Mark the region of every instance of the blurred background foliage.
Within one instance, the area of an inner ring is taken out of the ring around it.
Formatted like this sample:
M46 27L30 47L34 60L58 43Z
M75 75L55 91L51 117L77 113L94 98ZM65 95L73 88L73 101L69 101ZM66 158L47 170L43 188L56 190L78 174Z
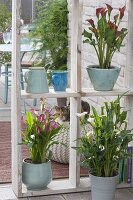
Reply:
M0 3L0 42L1 44L4 43L3 38L3 32L8 31L11 29L11 23L12 15L7 6L5 5L7 4L4 4ZM7 63L11 61L11 53L8 53L0 52L0 63L2 64Z

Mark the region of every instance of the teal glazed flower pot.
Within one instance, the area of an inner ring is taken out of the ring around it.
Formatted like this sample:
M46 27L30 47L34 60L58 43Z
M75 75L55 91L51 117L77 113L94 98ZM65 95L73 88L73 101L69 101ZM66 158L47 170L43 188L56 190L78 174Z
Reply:
M109 91L113 90L113 88L116 82L120 72L120 68L118 67L113 66L109 69L102 69L97 66L88 66L87 69L88 74L90 78L92 84L95 90L100 91Z
M48 163L43 163L37 164L29 163L25 160L28 160L26 159L23 160L22 169L22 181L26 186L28 190L40 190L45 189L50 182L51 182L52 178L51 161L46 162Z
M42 67L31 67L30 66L29 71L26 72L24 78L25 78L26 86L26 92L29 93L33 93L33 94L37 93L41 94L42 93L48 93L49 91L47 79L47 76L44 68Z
M118 176L110 177L99 177L91 175L90 174L91 180L91 190L92 200L114 200L115 196L115 191L117 183Z
M68 79L67 78L68 72L66 71L56 70L58 71L53 71L52 74L52 84L54 88L55 91L66 91L66 90L68 83Z

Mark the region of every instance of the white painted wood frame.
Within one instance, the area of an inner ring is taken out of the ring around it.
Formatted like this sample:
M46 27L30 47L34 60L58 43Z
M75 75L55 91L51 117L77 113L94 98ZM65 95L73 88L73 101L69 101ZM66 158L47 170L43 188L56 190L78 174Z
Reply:
M21 156L21 147L22 146L18 145L21 141L21 132L20 119L21 115L20 104L20 90L21 92L20 85L20 15L21 1L19 0L13 0L12 3L12 45L13 43L12 52L12 78L11 97L11 129L12 137L11 141L12 145L12 184L13 190L17 196L22 196L22 192L21 173L22 173L21 166L22 161Z
M81 36L79 36L79 19L79 14L80 2L76 0L73 0L72 3L72 19L71 28L72 32L71 37L71 59L70 78L70 88L78 93L79 92L81 91L81 62L80 64L81 58L80 60L80 55L81 49L79 50L78 42L79 44ZM70 149L69 168L69 180L73 187L78 187L80 183L80 159L75 150L71 148L77 146L77 142L76 139L81 136L80 135L79 125L78 120L76 114L80 112L80 108L81 106L80 97L78 98L70 97ZM81 28L81 23L80 26Z
M127 55L127 64L125 70L125 84L129 89L130 87L130 91L133 91L133 0L129 0L128 3L128 38ZM133 128L133 94L126 96L125 101L125 105L127 111L128 109L128 126L129 128ZM132 178L131 187L133 187L133 158L132 161ZM131 142L132 146L133 146L133 141Z
M70 148L70 158L69 175L69 179L61 180L57 180L53 181L49 184L48 189L40 191L29 191L25 190L25 187L22 187L22 166L21 145L19 145L21 142L21 131L20 120L21 116L20 103L21 98L34 98L43 96L47 98L64 97L70 97L70 107L71 111L70 122L70 146L75 146L76 142L73 141L79 136L79 126L77 118L76 113L80 111L80 100L82 96L116 96L123 93L129 89L114 90L110 92L96 92L96 91L84 88L81 89L81 61L80 56L81 52L81 48L79 45L81 38L81 20L82 0L72 0L72 19L71 54L71 80L70 89L68 89L66 93L56 93L51 90L50 93L45 94L41 95L26 94L25 92L20 93L20 29L20 0L12 0L12 18L13 40L12 63L13 68L12 77L12 96L11 100L12 126L12 184L13 190L17 197L23 197L32 196L64 193L81 191L85 191L89 190L90 182L89 178L80 178L79 172L80 168L79 163L78 164L79 159L74 150ZM129 126L133 125L132 124L133 110L133 93L131 89L128 94L126 104L129 109L130 107L129 118ZM132 63L128 61L126 70L127 70L126 86L133 89L132 80L130 84L128 80L131 80L129 65ZM128 187L133 184L123 184L118 187ZM132 60L130 55L126 60ZM129 6L129 8L132 9L133 5ZM131 29L133 29L131 22L130 24Z

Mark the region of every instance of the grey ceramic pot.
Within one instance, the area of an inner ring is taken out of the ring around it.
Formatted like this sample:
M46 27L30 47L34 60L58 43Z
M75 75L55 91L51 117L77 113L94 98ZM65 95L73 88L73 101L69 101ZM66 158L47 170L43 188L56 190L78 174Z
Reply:
M91 175L91 190L92 200L114 200L115 196L115 191L117 183L118 177L119 176L107 177L99 177Z
M113 66L109 69L104 69L98 68L98 66L91 65L93 66L88 66L87 69L88 74L90 78L92 84L95 90L100 91L109 91L113 90L113 88L117 80L118 76L120 72L120 68Z
M26 186L28 190L40 190L45 189L50 182L51 182L52 178L51 161L49 161L46 163L36 164L28 163L27 164L26 159L23 160L22 171L22 181Z

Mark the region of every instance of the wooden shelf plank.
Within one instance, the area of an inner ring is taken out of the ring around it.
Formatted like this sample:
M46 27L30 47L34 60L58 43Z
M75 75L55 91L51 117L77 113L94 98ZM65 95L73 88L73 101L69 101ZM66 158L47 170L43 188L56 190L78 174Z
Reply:
M50 93L36 94L27 93L23 90L21 90L21 98L26 99L41 98L41 97L48 98L55 98L59 97L57 98L68 97L80 97L80 93L78 93L74 91L73 91L69 88L67 88L66 92L55 92L54 89L50 89L49 92Z
M55 92L54 89L50 89L49 92L50 93L36 94L27 93L23 90L21 90L21 98L25 99L42 98L40 97L51 98L55 98L59 97L57 98L68 97L79 97L83 96L81 97L92 96L117 96L118 94L120 95L124 94L126 96L132 96L133 94L133 89L129 88L115 89L112 90L114 91L97 91L91 88L83 88L81 89L81 93L73 91L72 89L68 88L67 88L66 92Z
M39 191L32 191L28 190L28 192L26 188L23 184L22 197L36 196L45 195L49 195L65 193L84 191L89 191L90 189L91 184L90 183L90 178L86 177L80 179L80 183L79 187L74 187L71 183L69 179L66 179L54 180L48 185L46 189Z
M54 180L48 185L47 189L46 189L39 191L31 191L26 189L25 185L23 185L22 196L23 197L35 196L50 195L66 193L79 192L91 191L91 182L89 177L85 177L83 178L84 177L80 178L80 183L79 187L72 187L74 186L70 183L69 179ZM117 185L117 188L126 188L131 187L131 184L129 184L121 183Z
M129 88L125 88L117 89L115 88L111 91L97 91L91 88L82 88L81 91L81 95L82 97L91 96L117 96L118 94L121 95L125 93L125 96L128 96L133 95L133 89Z

